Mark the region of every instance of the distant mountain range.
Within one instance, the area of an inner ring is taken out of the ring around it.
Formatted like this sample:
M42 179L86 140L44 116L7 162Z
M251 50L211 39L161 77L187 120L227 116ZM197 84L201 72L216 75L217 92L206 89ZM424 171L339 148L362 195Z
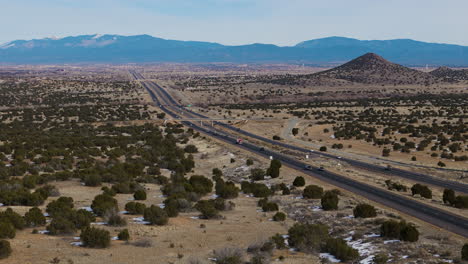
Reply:
M51 38L28 40L18 40L0 45L0 63L29 64L78 63L141 63L164 62L199 63L213 63L217 62L238 63L287 63L315 65L336 65L341 64L366 53L376 53L394 62L408 66L468 66L468 47L459 45L428 43L408 39L386 40L361 40L339 37L323 38L302 42L294 46L284 47L268 44L256 44L237 46L227 46L216 43L189 41L168 40L145 35L130 36L110 35L84 35L79 36L60 38Z

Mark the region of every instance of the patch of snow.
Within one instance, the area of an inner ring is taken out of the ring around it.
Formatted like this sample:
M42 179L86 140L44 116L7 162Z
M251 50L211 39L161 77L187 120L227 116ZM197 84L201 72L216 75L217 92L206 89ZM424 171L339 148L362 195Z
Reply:
M165 204L163 203L157 205L162 209L166 208L165 207Z
M384 241L384 244L397 243L401 241L399 240L388 240Z
M313 209L311 210L315 212L319 211L323 211L323 209L319 206L312 206L308 208Z
M407 259L408 257L408 255L404 255L403 257L402 255L402 259Z
M120 211L119 214L128 214L128 211Z
M372 234L365 235L363 236L367 238L380 237L380 235L375 233L370 233Z
M198 216L193 216L189 218L193 219L200 219L200 217Z
M297 196L293 199L305 199L301 196Z
M105 225L108 223L104 222L95 222L91 223L91 225Z
M110 239L114 241L117 240L118 240L118 236L115 236Z
M4 206L4 204L2 203L0 203L0 207Z
M130 201L132 201L136 200L132 197L131 197L126 200Z
M337 263L342 262L336 258L332 255L328 253L320 253L320 255L319 255L321 259L327 259L328 261L333 263Z
M50 232L47 230L41 230L37 232L40 234L47 234Z
M218 198L220 197L216 194L214 194L209 197L215 199Z
M93 212L93 209L91 207L87 206L88 207L82 207L79 209L83 209L89 212Z
M72 244L70 245L77 246L83 246L83 243L81 242L73 242L69 244Z
M330 138L335 139L335 135L334 134L330 136Z
M151 223L149 222L144 220L144 217L138 217L131 219L135 222L134 223L140 224L144 224L146 225Z
M74 240L80 240L80 237L73 237Z

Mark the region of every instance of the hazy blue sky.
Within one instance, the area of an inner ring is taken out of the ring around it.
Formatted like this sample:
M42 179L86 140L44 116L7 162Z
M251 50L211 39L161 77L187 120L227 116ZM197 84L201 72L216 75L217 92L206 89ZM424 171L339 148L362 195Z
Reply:
M234 45L258 42L282 45L292 45L304 40L330 36L342 36L369 39L411 38L417 40L468 45L468 21L467 16L468 0L282 0L0 0L0 43L13 40L100 33L119 34L126 35L145 34L172 39L210 41Z

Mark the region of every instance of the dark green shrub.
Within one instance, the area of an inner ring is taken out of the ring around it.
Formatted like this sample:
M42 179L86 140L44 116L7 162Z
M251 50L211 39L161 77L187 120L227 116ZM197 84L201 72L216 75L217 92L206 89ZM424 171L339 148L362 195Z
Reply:
M116 191L113 189L106 186L102 187L101 189L103 192L103 194L108 195L114 197L116 195Z
M385 182L387 186L388 190L395 190L401 192L405 192L407 191L407 187L399 183L391 181L392 180L386 180Z
M91 207L94 213L99 216L103 216L107 211L114 210L118 210L117 200L112 197L108 195L102 194L100 194L95 197L91 205Z
M327 147L325 146L321 146L319 149L319 151L326 152L327 151Z
M218 264L239 264L243 263L242 260L243 256L243 252L241 249L235 248L223 248L225 249L215 250L214 253L214 258L216 259L215 263Z
M0 259L4 259L9 257L11 255L12 251L11 247L9 242L5 240L0 240Z
M282 235L278 234L275 235L271 237L271 241L274 243L276 248L278 249L282 249L286 248L286 245L285 240Z
M14 226L9 222L6 222L2 221L1 223L0 221L0 239L10 239L14 238L16 234L16 230Z
M270 167L267 169L266 174L271 176L273 178L278 178L280 174L280 169L282 166L281 161L274 159L270 161Z
M143 214L145 209L146 209L146 205L142 203L131 201L133 202L129 202L125 205L125 209L128 213L129 214L135 215L138 214Z
M265 212L278 211L279 209L278 204L273 202L267 202L262 206L262 210Z
M253 165L253 160L251 159L247 159L246 161L246 165L249 166Z
M387 263L389 259L387 255L382 253L378 254L374 256L372 261L374 262L372 263L379 264L385 264Z
M263 169L259 168L252 168L250 172L250 179L253 181L259 181L264 180L265 175L265 171Z
M338 204L339 200L338 196L335 192L331 191L328 191L323 194L321 201L322 209L327 211L330 210L337 210L338 208Z
M197 153L198 151L197 147L194 145L190 145L192 144L188 145L184 148L184 151L187 153Z
M299 250L309 252L316 251L320 250L325 242L329 237L329 231L327 225L317 224L306 224L296 223L289 229L288 234L288 243L290 247L298 248Z
M417 194L424 198L431 199L432 197L432 192L427 186L419 184L415 184L411 189L412 193L413 196Z
M92 222L96 221L96 217L93 213L83 209L79 209L81 210L73 211L69 219L74 223L76 228L81 229L86 228L84 227L89 227Z
M339 259L343 262L346 262L355 260L359 258L359 252L355 249L347 245L345 241L343 239L339 238L328 238L323 248L324 252L328 252L333 255Z
M272 195L272 191L265 184L257 183L252 183L250 187L252 193L254 197L267 197L271 195Z
M466 244L464 244L463 248L462 246L461 255L461 259L464 260L468 260L468 243Z
M15 228L20 230L24 228L26 224L24 218L20 215L12 210L11 208L7 208L4 212L0 212L0 221L4 222L8 222L12 224L14 227Z
M368 204L362 203L363 204L358 204L353 210L354 217L357 218L368 218L377 216L377 214L376 210L374 206Z
M43 214L41 210L37 207L33 207L25 214L24 218L27 226L31 227L44 226L46 223L46 218Z
M191 177L190 176L189 183L190 183L192 187L194 192L199 194L201 195L205 195L211 192L212 192L213 186L213 182L209 179L203 176L199 175L195 175Z
M443 200L444 204L448 204L452 206L455 204L456 196L455 197L455 192L451 189L444 189L443 196Z
M147 199L147 195L145 191L143 190L137 190L134 194L134 196L133 194L135 200L145 200Z
M305 181L304 177L300 176L298 176L294 179L293 184L293 186L300 187L305 186Z
M161 208L154 205L150 207L145 209L144 213L144 217L145 221L147 221L152 225L164 225L168 223L168 216L165 210L161 209Z
M76 231L76 227L74 222L64 217L60 216L56 217L55 216L47 227L47 231L48 230L50 235L70 235L75 233Z
M180 208L180 204L177 199L171 198L169 198L164 201L165 206L164 209L169 217L177 217L179 213Z
M59 197L58 199L49 203L46 208L46 212L52 217L56 217L56 216L64 214L65 212L69 212L74 206L73 203L73 199L70 197Z
M323 194L323 188L319 186L315 185L309 185L305 187L303 191L303 197L309 199L318 199L322 198Z
M84 180L85 186L96 187L101 185L102 180L100 176L96 174L91 174L93 175L87 175Z
M131 238L130 237L128 229L125 229L121 231L118 234L118 239L123 241L127 241Z
M286 215L285 214L281 212L277 212L273 217L273 220L276 221L285 221L286 217Z
M119 215L117 211L114 209L107 211L104 215L104 219L110 227L111 226L118 227L125 226L127 223L125 219Z
M218 168L213 168L212 171L213 179L215 179L216 180L221 178L223 174L221 170Z
M454 205L457 208L464 209L468 208L468 196L466 195L458 195L455 200Z
M216 194L220 197L226 199L232 199L238 197L239 189L233 182L225 182L221 180L218 180L216 184Z
M393 220L389 220L382 223L381 228L381 236L384 237L390 238L399 239L403 241L414 242L418 240L419 236L419 232L416 227L412 224L410 223L406 223L405 221L397 222Z
M88 228L83 229L80 235L80 239L85 247L96 248L106 248L110 246L110 233L106 230L96 228L92 227L88 227Z
M212 200L201 200L195 205L195 209L196 209L201 212L201 217L205 219L210 219L215 218L219 216L219 212L218 211L215 207L214 201Z

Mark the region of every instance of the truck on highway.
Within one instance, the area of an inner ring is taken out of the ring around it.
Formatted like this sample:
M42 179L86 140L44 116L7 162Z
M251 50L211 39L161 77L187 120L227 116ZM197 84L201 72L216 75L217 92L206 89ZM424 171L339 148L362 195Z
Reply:
M236 144L237 144L241 145L243 142L244 141L240 138L237 138L236 140Z

